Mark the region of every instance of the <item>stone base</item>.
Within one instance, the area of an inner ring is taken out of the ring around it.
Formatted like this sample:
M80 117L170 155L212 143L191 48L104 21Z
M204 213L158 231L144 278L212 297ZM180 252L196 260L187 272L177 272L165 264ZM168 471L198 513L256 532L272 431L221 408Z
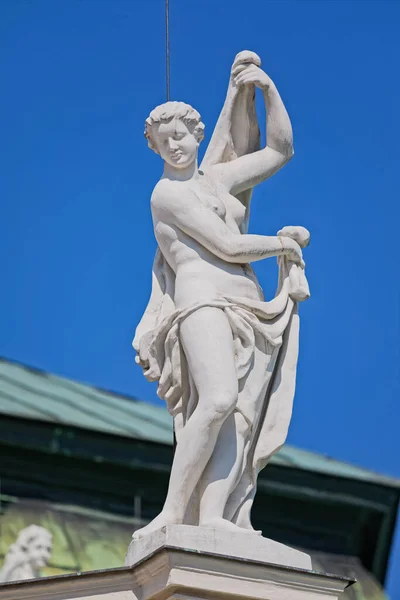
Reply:
M292 566L273 564L263 557L267 556L276 563L277 557L272 555L274 550L286 561L309 564L307 555L271 541L248 534L240 535L231 541L231 548L227 547L228 539L218 531L181 526L160 531L130 546L128 560L138 559L134 565L116 569L40 579L0 585L0 596L3 600L206 600L344 600L343 593L351 581L347 579ZM238 552L241 544L241 556L233 556L232 552ZM178 546L179 543L186 543L186 547Z
M308 570L312 569L311 557L307 554L284 545L255 533L239 533L196 526L180 525L172 525L163 528L139 540L132 540L128 550L125 565L130 566L134 565L163 548L179 550L183 549L193 552L206 552L210 554L221 555L228 558L238 558L242 560L255 560L268 563Z
M284 567L253 560L247 560L186 549L163 548L133 567L136 594L138 600L291 600L339 600L350 581L340 577L288 567Z
M243 599L270 600L331 600L339 598L351 581L340 577L312 571L311 557L307 554L252 533L239 533L182 525L175 525L163 528L142 539L132 541L127 554L126 564L132 566L138 600L165 600L169 598L176 600L214 600L220 598L235 600Z

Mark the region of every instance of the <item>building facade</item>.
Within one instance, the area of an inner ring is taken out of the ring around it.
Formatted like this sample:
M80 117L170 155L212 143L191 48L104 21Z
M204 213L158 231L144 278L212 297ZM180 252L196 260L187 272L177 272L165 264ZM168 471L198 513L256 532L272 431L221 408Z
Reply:
M10 544L14 542L20 530L33 523L45 527L53 534L53 549L50 562L43 572L45 576L121 566L133 531L159 514L166 494L173 453L172 419L164 408L82 384L2 359L0 363L0 471L1 485L0 504L0 565ZM341 574L359 581L347 591L348 598L375 600L385 598L383 588L398 509L400 482L317 454L285 446L260 475L253 515L254 526L263 531L263 535L310 552L314 569Z

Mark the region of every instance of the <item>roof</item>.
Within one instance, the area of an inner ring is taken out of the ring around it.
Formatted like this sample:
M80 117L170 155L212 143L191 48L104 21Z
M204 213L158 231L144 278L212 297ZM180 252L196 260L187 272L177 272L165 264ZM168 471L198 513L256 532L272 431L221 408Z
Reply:
M77 427L125 437L130 437L171 445L173 440L172 427L172 419L167 411L150 403L106 391L90 385L80 383L14 362L9 361L0 357L0 413L24 419L30 419Z
M173 438L172 419L166 409L131 397L121 395L86 384L80 383L14 362L0 357L0 414L21 418L47 422L115 435L165 444L172 444ZM315 472L331 476L359 480L385 486L400 488L400 480L384 476L365 469L335 460L327 456L286 445L270 460L274 465Z

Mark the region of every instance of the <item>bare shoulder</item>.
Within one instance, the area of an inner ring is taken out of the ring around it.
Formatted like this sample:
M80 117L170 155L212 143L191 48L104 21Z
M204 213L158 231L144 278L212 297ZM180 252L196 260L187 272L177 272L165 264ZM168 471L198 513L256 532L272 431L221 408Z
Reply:
M156 211L165 210L165 211L172 210L179 205L179 198L181 191L175 182L167 179L161 179L154 188L151 198L151 208Z

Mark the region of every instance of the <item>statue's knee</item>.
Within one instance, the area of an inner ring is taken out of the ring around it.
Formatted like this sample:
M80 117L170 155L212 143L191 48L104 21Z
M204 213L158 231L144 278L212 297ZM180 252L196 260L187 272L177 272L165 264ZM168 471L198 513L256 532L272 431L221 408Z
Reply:
M215 400L213 404L213 420L217 422L222 422L231 414L235 407L237 403L238 393L236 389L226 390L216 395Z

